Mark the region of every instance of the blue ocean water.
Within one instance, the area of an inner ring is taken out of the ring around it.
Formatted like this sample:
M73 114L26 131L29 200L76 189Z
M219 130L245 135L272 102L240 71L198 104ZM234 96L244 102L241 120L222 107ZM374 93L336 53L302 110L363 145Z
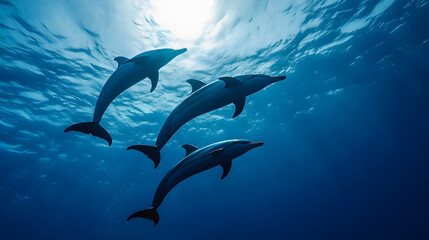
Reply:
M0 239L429 239L429 196L428 192L429 126L429 0L400 1L396 0L255 1L239 0L129 1L39 0L16 1L0 0ZM155 171L151 161L140 152L124 150L134 144L154 144L158 133L168 115L191 91L186 79L192 78L210 82L220 77L254 73L286 75L287 79L248 97L243 113L232 120L234 109L232 105L198 117L183 126L163 149L161 165ZM156 90L149 94L150 81L146 79L124 92L109 106L101 122L114 139L110 148L104 140L79 133L62 133L69 124L90 121L100 89L116 67L115 56L132 57L143 51L164 47L179 48L185 47L189 50L160 70L160 81ZM234 138L263 141L264 145L236 159L228 176L221 181L222 168L218 167L194 176L177 185L168 195L159 209L160 221L156 227L147 219L125 220L133 212L149 207L158 184L165 173L184 157L183 143L202 147L215 142Z

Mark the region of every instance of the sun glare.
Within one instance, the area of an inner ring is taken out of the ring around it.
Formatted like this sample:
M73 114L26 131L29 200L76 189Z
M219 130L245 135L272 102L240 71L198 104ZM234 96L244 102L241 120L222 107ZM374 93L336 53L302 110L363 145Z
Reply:
M209 23L213 15L214 1L212 0L152 0L151 2L154 9L153 16L155 21L162 27L170 31L176 37L181 39L190 41L198 39L204 31L204 27Z

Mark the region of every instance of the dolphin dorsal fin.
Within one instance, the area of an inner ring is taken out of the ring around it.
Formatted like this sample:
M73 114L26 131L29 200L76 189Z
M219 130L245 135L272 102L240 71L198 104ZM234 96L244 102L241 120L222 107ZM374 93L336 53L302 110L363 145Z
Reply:
M219 148L219 149L214 150L204 155L202 158L204 158L211 155L215 156L219 154L223 151L223 148Z
M237 86L241 84L242 82L238 79L231 77L220 77L219 80L221 80L225 82L225 88L232 88Z
M229 161L225 161L221 163L221 167L223 168L223 173L221 177L221 179L223 179L227 176L230 171L232 163L232 160L227 160Z
M184 148L186 152L185 157L187 156L191 153L199 149L195 146L190 144L186 144L181 147Z
M242 111L245 105L246 98L244 98L246 97L242 98L233 102L233 103L235 106L235 111L233 117L234 118L238 116Z
M193 79L188 79L187 82L191 85L192 89L191 93L190 94L194 93L196 91L202 87L206 85L205 83L199 80Z
M125 57L121 56L117 56L119 57L115 57L114 59L118 64L117 68L118 67L119 69L119 66L128 61L129 61L129 59Z

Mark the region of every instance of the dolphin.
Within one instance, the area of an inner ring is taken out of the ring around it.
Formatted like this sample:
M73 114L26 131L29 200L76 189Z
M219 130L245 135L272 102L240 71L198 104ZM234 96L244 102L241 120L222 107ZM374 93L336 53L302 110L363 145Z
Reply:
M118 64L117 68L108 79L100 92L95 108L92 122L85 122L72 125L66 128L63 132L73 131L77 131L99 137L107 141L110 147L112 143L112 139L110 135L99 123L103 115L107 108L114 99L124 91L147 77L151 80L152 84L150 92L152 92L157 86L159 74L159 69L168 63L177 56L187 51L186 47L178 50L164 48L166 49L158 49L144 52L130 59L121 56L114 59Z
M218 142L199 149L193 145L187 144L182 146L186 151L185 158L182 160L163 177L155 193L151 207L137 212L129 216L127 220L138 217L149 219L153 221L156 226L159 220L159 215L156 209L160 206L163 200L171 189L175 187L180 182L196 174L220 165L223 169L222 179L226 177L230 171L232 160L242 155L255 147L262 146L264 142L252 142L245 140L237 140L237 139Z
M155 168L159 165L160 159L160 151L163 147L179 128L192 119L203 114L233 103L235 106L235 111L233 118L239 115L243 110L247 96L257 92L269 85L276 82L286 79L286 76L276 76L274 77L261 74L255 75L244 75L232 77L222 77L208 84L206 84L198 80L192 79L186 80L192 87L192 93L184 100L170 113L160 131L157 138L155 146L143 145L134 145L127 148L127 150L132 149L140 151L149 157L155 164Z

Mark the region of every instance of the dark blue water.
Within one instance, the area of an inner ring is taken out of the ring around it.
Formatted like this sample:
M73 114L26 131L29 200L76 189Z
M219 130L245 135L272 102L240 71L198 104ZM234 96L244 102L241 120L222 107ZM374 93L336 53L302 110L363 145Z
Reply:
M13 1L1 0L0 9L0 239L429 239L429 137L429 2L425 0L299 1L91 1ZM272 85L248 98L243 113L233 120L234 106L229 106L194 119L179 130L164 148L160 166L154 171L153 164L144 154L124 149L132 144L154 144L157 134L170 111L188 95L191 89L185 81L188 77L210 82L219 77L255 73L287 76L287 80ZM108 108L100 123L112 134L114 144L110 147L101 139L78 133L62 133L71 124L90 120L101 87L116 67L113 58L120 55L130 57L144 51L164 47L188 47L188 51L160 70L160 81L156 90L149 94L150 80L144 80L119 96ZM253 150L234 161L230 174L221 181L222 168L218 167L187 179L171 191L159 209L160 221L156 227L147 219L125 220L131 213L150 206L154 192L163 175L184 157L183 143L200 147L234 137L266 142L264 146Z

